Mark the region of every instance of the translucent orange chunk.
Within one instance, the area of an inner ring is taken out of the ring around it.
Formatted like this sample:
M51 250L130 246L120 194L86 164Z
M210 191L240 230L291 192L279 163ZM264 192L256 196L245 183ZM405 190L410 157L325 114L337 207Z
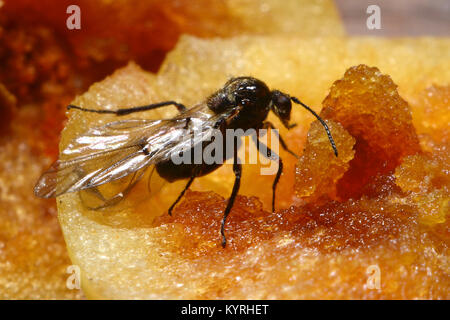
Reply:
M330 92L323 102L322 117L339 122L356 139L354 159L350 162L350 168L338 183L337 188L338 196L344 199L352 197L357 198L361 196L363 187L378 175L388 174L399 165L401 160L404 156L414 154L420 151L419 141L412 123L411 112L407 102L401 98L397 91L397 86L388 75L383 75L377 68L364 65L349 68L342 79L335 82L331 88Z
M221 248L217 230L220 226L221 215L226 203L225 199L212 192L188 192L185 199L177 208L172 217L165 215L156 220L155 228L163 231L164 237L155 237L153 243L158 252L148 252L148 259L154 266L150 274L159 282L148 283L153 293L163 297L205 298L209 299L248 298L260 299L343 298L429 298L448 297L447 286L436 283L435 279L445 279L445 264L437 258L444 253L445 248L429 250L435 245L442 245L442 240L433 240L433 234L421 234L416 220L417 214L415 208L406 204L393 203L384 199L348 201L344 203L330 202L325 205L310 204L303 206L296 206L274 213L265 211L257 198L239 196L229 218L226 229L229 243L226 249ZM378 270L380 278L379 289L370 286L374 270ZM162 269L157 268L161 260L171 262Z
M184 235L183 240L178 239L177 247L184 256L192 259L207 253L212 254L229 255L238 254L249 247L261 245L262 241L279 238L281 233L291 243L318 249L323 252L338 252L350 248L361 248L371 244L379 244L398 236L404 231L413 231L416 215L413 207L402 204L393 204L383 200L367 200L349 201L342 203L330 201L325 204L311 203L300 206L294 206L288 209L273 213L263 210L261 203L256 197L248 197L240 196L227 221L226 230L228 237L227 250L221 250L220 239L218 232L223 211L228 201L212 192L189 192L183 202L177 208L173 217L164 214L156 220L154 227L171 224L184 229ZM170 242L174 240L169 237L160 242Z
M304 198L311 200L316 200L324 195L328 195L334 197L336 193L336 186L337 182L344 174L348 170L350 161L354 156L354 152L353 148L355 140L340 124L330 120L327 124L330 130L338 152L338 157L335 156L329 140L322 124L318 121L313 122L308 133L308 137L304 151L296 166L296 178L295 189L298 196Z

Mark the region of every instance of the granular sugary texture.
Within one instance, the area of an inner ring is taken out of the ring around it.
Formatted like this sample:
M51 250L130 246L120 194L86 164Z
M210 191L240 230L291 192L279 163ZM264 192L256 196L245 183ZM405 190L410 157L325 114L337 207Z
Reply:
M418 134L426 135L436 142L445 143L450 143L450 85L432 85L419 93L410 99L410 103L413 114L413 122Z
M185 199L175 211L173 217L165 215L157 219L155 228L165 230L166 237L155 239L159 253L151 254L152 264L161 266L161 260L172 262L161 269L153 269L151 274L162 282L153 281L147 284L155 295L166 298L180 296L188 298L230 299L253 299L352 298L356 299L429 298L448 298L448 287L435 279L446 281L448 270L445 263L445 250L435 248L436 241L433 234L421 233L415 207L381 199L350 201L344 203L330 202L321 206L314 203L272 213L263 210L261 204L256 198L239 197L227 223L228 245L226 249L221 249L218 232L222 212L227 200L213 193L188 192ZM374 270L380 274L379 288L371 287ZM185 272L187 267L194 272ZM154 257L164 255L163 259Z
M323 102L323 108L320 115L326 119L331 119L340 123L356 139L354 159L350 162L350 168L339 182L337 187L339 196L344 199L360 197L362 188L376 175L389 173L399 165L402 157L420 152L419 141L412 122L411 112L407 102L401 98L397 91L397 86L388 75L384 75L375 67L371 68L365 65L359 65L346 71L344 77L333 84L328 95Z
M323 253L340 252L346 249L359 249L382 244L387 245L393 245L392 239L396 238L402 233L410 232L411 237L416 237L418 233L414 207L408 205L391 203L385 200L376 199L364 201L360 200L341 203L329 200L326 204L310 203L271 213L263 210L261 203L256 197L246 197L240 196L237 201L237 205L232 211L225 230L229 233L227 248L224 254L228 255L237 254L263 241L279 237L280 233L291 242L300 246L318 250ZM189 192L183 202L176 210L176 214L172 217L164 215L156 219L155 226L173 223L185 229L185 237L178 249L188 258L192 259L199 255L208 254L208 250L213 250L216 255L220 247L219 236L216 229L220 227L222 213L227 201L213 192Z
M0 299L80 299L84 296L80 289L70 290L66 285L69 275L66 270L72 263L67 254L67 250L59 224L56 218L57 213L50 200L43 201L32 196L32 190L35 180L48 162L36 157L32 152L30 146L23 142L17 135L0 145Z
M336 186L337 182L349 168L349 162L353 159L354 155L353 147L355 143L355 139L338 123L331 120L326 121L329 128L338 151L338 158L334 153L327 135L321 123L317 120L312 123L309 131L305 148L296 166L296 178L295 189L297 196L313 201L321 197L326 196L334 198L336 194Z
M403 162L395 171L396 183L408 196L408 201L415 204L419 211L419 218L422 223L432 225L445 222L448 214L450 213L450 155L449 144L436 147L431 154L425 154L409 156L405 158Z
M130 61L135 60L149 70L156 71L165 55L176 43L181 34L187 33L206 38L219 36L228 37L238 34L293 33L300 35L343 35L343 29L332 0L294 0L281 2L274 0L181 1L139 0L130 1L88 0L73 1L69 0L9 0L0 2L0 161L1 165L0 178L0 298L47 299L74 299L84 297L80 290L68 290L66 268L71 264L56 216L55 201L36 199L32 193L33 184L52 159L57 159L60 133L66 119L66 106L75 96L87 90L89 86ZM71 30L66 27L67 7L74 4L81 8L81 30ZM141 225L146 221L148 207L134 215L143 219L128 219L131 225ZM293 15L308 25L299 29L295 21L288 21L287 17ZM141 101L146 104L151 97L146 95Z
M78 194L67 194L58 198L58 213L72 263L80 266L83 290L88 298L256 299L260 298L287 299L311 298L352 299L448 299L450 290L448 259L448 218L443 223L427 224L422 222L419 207L396 182L395 167L385 174L376 169L370 180L360 191L360 199L300 199L294 192L296 158L279 149L286 165L279 184L275 214L270 210L273 176L262 176L258 165L244 164L241 191L225 227L229 245L224 250L220 244L220 224L234 179L232 166L226 164L216 171L197 180L170 217L149 199L119 212L113 208L99 212L90 211L83 207ZM85 107L107 109L173 99L192 106L222 86L230 75L251 75L263 80L271 87L296 96L318 112L334 81L342 77L346 69L361 63L377 66L398 84L401 96L413 97L433 83L444 85L450 81L450 41L431 39L310 39L291 37L247 37L207 40L185 37L169 56L156 76L148 74L134 64L121 69L73 101ZM323 129L310 124L315 119L299 106L293 106L292 119L298 126L287 132L273 116L269 117L292 150L300 155L306 145L308 131L319 130L318 151L336 161ZM61 140L61 148L88 128L118 119L112 115L97 116L72 110ZM175 115L174 107L154 113L136 114L136 119ZM337 140L351 131L341 123L344 128L331 130ZM135 186L142 196L150 198L145 181ZM389 136L370 136L380 145L389 144ZM173 190L164 189L155 202L173 196ZM394 93L391 86L373 85ZM397 117L393 117L385 126L389 129ZM399 150L406 150L408 146L399 146ZM341 155L351 155L349 149ZM348 172L353 167L350 159Z

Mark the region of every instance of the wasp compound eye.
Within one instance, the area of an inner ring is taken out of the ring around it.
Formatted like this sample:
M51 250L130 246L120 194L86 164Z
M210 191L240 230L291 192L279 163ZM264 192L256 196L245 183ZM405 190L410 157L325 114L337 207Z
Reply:
M288 95L281 92L277 90L273 90L275 91L272 91L272 110L276 115L282 122L284 126L289 127L288 123L290 119L290 117L292 106L290 98Z

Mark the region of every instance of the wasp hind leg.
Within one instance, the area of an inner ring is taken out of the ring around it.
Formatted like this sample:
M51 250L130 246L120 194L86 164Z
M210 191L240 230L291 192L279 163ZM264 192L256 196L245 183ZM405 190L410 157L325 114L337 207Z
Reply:
M167 106L174 105L180 113L186 111L187 109L183 104L172 101L164 101L166 102L161 102L147 105L128 108L123 108L115 110L101 110L84 108L77 106L73 105L69 105L67 108L68 110L75 109L86 112L90 112L104 114L114 114L119 116L126 115L137 112L141 112L156 109Z
M184 188L178 197L170 207L168 210L168 214L171 216L174 208L182 198L187 190L193 182L196 177L196 175L194 175L190 177L189 180Z
M81 190L80 189L79 196L84 207L90 210L99 210L115 206L122 202L127 196L138 182L144 177L145 170L141 170L133 173L133 174L110 183L110 187L112 191L104 193L106 190L100 190L101 186L97 186ZM76 172L80 174L84 172L81 168L77 168Z

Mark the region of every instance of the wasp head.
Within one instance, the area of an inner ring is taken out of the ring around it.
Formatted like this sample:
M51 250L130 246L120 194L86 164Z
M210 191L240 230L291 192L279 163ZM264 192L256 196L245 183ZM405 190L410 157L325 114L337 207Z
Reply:
M286 128L289 129L296 125L290 125L289 123L291 112L292 107L291 100L290 96L277 90L272 90L272 100L271 109L275 114L281 121Z

